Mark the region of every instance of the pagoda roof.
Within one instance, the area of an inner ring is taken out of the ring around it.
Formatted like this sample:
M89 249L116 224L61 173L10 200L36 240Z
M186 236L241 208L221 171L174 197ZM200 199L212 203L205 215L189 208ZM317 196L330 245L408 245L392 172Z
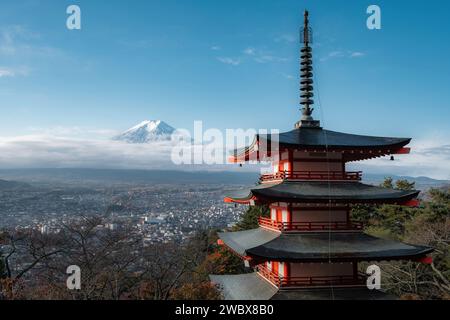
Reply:
M269 142L273 140L277 141L283 145L289 145L295 147L314 147L343 148L355 148L392 147L392 148L406 145L410 143L411 138L402 138L384 137L370 136L350 134L332 131L319 128L299 128L288 132L277 134L279 135L267 134L259 135L259 138Z
M364 159L396 153L405 146L410 143L411 138L382 137L351 134L327 130L326 129L310 127L301 127L291 131L277 134L257 134L252 144L248 147L236 149L232 153L232 161L236 162L248 160L249 154L259 150L258 145L265 145L268 150L270 150L272 142L279 145L279 149L286 148L304 150L313 150L350 151L365 151L374 150L377 152L370 155L366 154L350 154L343 160L351 161Z
M229 202L244 203L248 203L252 200L263 202L294 202L298 203L302 202L309 203L329 201L347 203L396 203L401 204L417 197L420 191L414 190L410 191L406 191L384 188L365 184L357 182L300 181L284 181L280 183L267 183L261 184L248 188L235 191L225 197L225 201Z
M396 297L377 290L371 290L361 287L335 288L314 288L298 289L280 290L254 272L254 273L234 275L210 275L211 282L217 285L221 291L225 300L394 300Z
M240 255L267 260L308 262L351 261L376 261L409 259L413 260L421 258L434 250L432 248L407 244L395 241L377 238L361 232L319 232L288 234L284 233L279 233L262 228L243 231L219 233L219 236L227 246Z
M254 273L234 275L211 275L209 276L212 283L216 284L219 288L225 300L269 300L278 292L278 288L271 284L266 280L262 279L255 271Z

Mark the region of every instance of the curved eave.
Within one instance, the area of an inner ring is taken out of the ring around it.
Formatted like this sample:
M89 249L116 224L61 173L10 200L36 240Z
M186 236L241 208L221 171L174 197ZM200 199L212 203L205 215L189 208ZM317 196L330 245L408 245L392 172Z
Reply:
M247 257L247 250L251 248L260 246L273 240L279 237L279 233L260 228L256 229L236 232L228 232L218 233L219 237L227 247L237 254L242 257Z
M258 151L259 137L257 134L255 138L253 141L250 145L243 148L241 148L233 150L228 160L231 163L238 163L243 162L250 161L250 159L256 160L260 160L259 159Z
M395 154L402 154L409 153L409 148L403 148L410 143L411 138L402 138L384 137L368 136L349 134L319 129L297 129L292 131L279 134L280 135L257 135L255 139L251 145L245 148L233 150L228 162L235 163L250 161L265 160L271 156L271 145L273 140L278 148L277 150L272 150L272 152L277 152L286 149L312 152L310 151L325 152L339 152L343 153L345 162L357 161L380 157ZM259 145L265 146L266 152L259 151Z
M355 204L364 203L392 204L405 205L411 204L411 200L416 199L420 191L415 190L406 191L387 189L364 184L357 182L329 182L307 181L285 181L280 183L259 185L251 188L240 190L231 195L225 196L225 202L245 204L256 203L286 202L291 203L322 203L326 202L339 203L351 203Z
M216 285L222 293L225 300L269 300L278 292L278 288L271 284L256 273L256 272L252 273L235 275L211 275L209 276L212 283Z
M419 261L434 250L433 248L402 243L378 238L362 233L319 233L285 234L272 232L262 228L237 232L220 233L219 237L227 247L242 257L249 257L258 261L270 260L275 261L308 262L319 262L374 261L405 260Z
M258 135L259 140L270 145L272 140L279 142L279 145L286 146L293 148L322 148L326 146L329 148L335 149L346 150L354 148L366 150L380 148L385 149L402 147L410 143L411 138L382 137L358 135L345 133L322 129L307 128L301 129L303 128L275 135Z
M270 203L274 202L301 203L333 203L356 204L382 204L405 205L405 206L410 204L411 200L415 199L419 195L420 191L415 191L404 195L393 198L389 197L380 197L376 198L364 197L316 197L309 196L297 197L294 198L289 195L283 196L277 196L269 194L265 195L256 195L251 198L254 199L247 202L250 204L252 200L256 203Z
M394 300L398 298L378 290L370 290L366 288L355 287L343 288L331 287L333 288L308 288L298 289L280 290L256 273L232 275L209 275L211 282L217 286L222 293L224 300Z
M248 256L254 259L281 261L312 263L317 262L351 262L356 261L361 262L378 261L376 262L385 261L396 261L400 260L419 261L421 260L429 254L433 252L433 249L425 247L417 246L415 251L407 250L392 253L388 251L384 251L374 252L369 255L357 255L353 253L349 253L346 255L335 255L323 254L315 256L304 254L286 254L285 252L273 251L262 249L254 249L248 250Z
M328 147L322 147L297 148L299 147L291 148L281 145L279 150L285 150L294 149L299 151L312 152L334 152L343 154L343 162L350 162L373 159L385 157L385 156L406 154L410 154L410 148L406 148L401 146L389 148L373 148L365 150L358 148L353 148L343 149ZM229 163L243 163L251 161L269 161L273 160L272 156L273 152L269 151L264 153L256 150L252 147L248 147L240 156L231 156L227 159ZM275 154L279 154L277 150Z
M391 144L369 145L347 145L335 144L337 145L329 144L304 144L284 143L280 143L279 145L286 148L291 149L296 149L300 150L304 149L309 151L310 150L321 150L338 151L359 150L363 151L378 150L389 150L389 152L393 152L407 145L411 142L411 138L400 138L396 142ZM260 137L259 139L270 146L271 140L269 139L264 139L264 137Z

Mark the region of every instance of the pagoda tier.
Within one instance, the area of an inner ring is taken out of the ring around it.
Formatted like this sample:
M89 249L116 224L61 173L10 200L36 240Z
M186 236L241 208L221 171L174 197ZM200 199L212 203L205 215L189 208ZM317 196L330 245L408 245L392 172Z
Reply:
M395 299L395 297L377 290L369 290L364 287L350 287L340 288L336 287L328 288L309 288L281 290L255 272L251 273L238 275L211 275L210 278L212 283L216 284L220 288L223 295L226 300L351 300L390 300Z
M246 189L239 190L225 197L225 202L231 202L245 204L250 204L255 203L264 204L276 202L299 203L380 203L403 204L413 204L416 202L409 202L418 196L419 192L415 190L409 191L405 191L383 188L365 184L358 182L345 182L335 181L331 182L317 181L284 181L280 183L262 184Z
M230 158L230 162L243 162L251 160L258 161L268 161L285 152L296 153L290 156L296 156L296 154L301 152L308 153L312 152L317 153L328 152L342 155L342 162L348 162L374 158L388 155L409 153L409 149L403 147L410 143L411 138L403 138L381 137L358 135L336 132L314 127L302 127L285 133L277 134L257 134L252 144L246 148L236 149Z
M220 241L234 252L248 261L254 260L253 264L263 261L320 262L342 262L404 260L420 260L433 250L428 247L412 245L394 241L376 238L360 232L320 232L298 233L281 233L261 228L237 232L229 232L219 233Z
M257 271L251 274L231 276L211 276L212 282L220 285L226 299L266 299L279 297L285 299L304 299L308 296L314 299L328 299L325 288L346 289L341 298L350 297L355 298L354 294L359 291L365 299L380 298L388 299L387 295L377 291L371 293L367 288L367 276L358 271L358 263L364 261L369 262L399 260L426 261L426 254L432 253L433 249L423 246L412 245L394 241L376 238L360 232L339 232L283 233L267 230L265 227L246 231L219 233L220 239L219 243L225 245L236 254L243 258L247 265ZM255 288L267 286L268 283L272 288L259 293ZM319 289L322 291L310 291Z

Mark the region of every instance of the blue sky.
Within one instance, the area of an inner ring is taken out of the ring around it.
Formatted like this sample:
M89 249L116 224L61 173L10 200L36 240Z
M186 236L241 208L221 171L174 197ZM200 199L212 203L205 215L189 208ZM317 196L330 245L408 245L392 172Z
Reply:
M93 1L30 0L14 1L0 0L0 137L27 135L36 130L56 128L76 128L90 132L121 131L145 119L161 119L175 127L192 128L194 120L203 120L206 128L273 128L290 131L300 115L298 103L298 49L298 29L302 22L302 11L308 7L314 32L314 54L316 106L315 116L329 129L360 134L410 137L433 140L435 136L448 142L450 113L450 44L449 1L444 1L353 1L245 0L209 1L205 0ZM80 5L82 13L82 30L69 31L66 27L66 7L71 4ZM382 12L382 30L368 30L366 26L366 8L372 4L380 5Z
M315 73L321 104L316 106L316 117L324 116L327 128L371 134L419 136L425 132L437 130L449 133L450 104L450 41L450 26L446 16L450 6L448 1L429 1L426 6L417 1L377 1L382 11L382 30L372 32L366 28L366 9L370 1L204 1L200 0L166 1L1 1L0 26L2 31L0 65L3 70L9 70L16 75L0 77L0 134L22 134L29 127L82 126L99 128L124 129L144 119L162 119L176 127L191 127L194 120L203 120L208 127L226 128L241 127L290 129L298 115L298 28L302 21L301 10L309 8L315 37ZM69 4L78 4L82 11L82 31L70 31L65 28L66 9ZM255 55L244 54L246 49L254 50ZM350 58L355 51L364 56ZM233 61L240 64L226 64Z

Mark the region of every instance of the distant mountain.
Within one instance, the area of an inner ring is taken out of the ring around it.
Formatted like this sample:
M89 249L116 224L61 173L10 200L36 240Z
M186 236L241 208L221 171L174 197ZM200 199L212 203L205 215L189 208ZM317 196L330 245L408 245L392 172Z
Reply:
M146 120L129 129L123 133L113 138L113 140L120 141L125 141L125 142L138 144L143 143L148 143L156 141L171 141L171 135L174 133L175 129L163 121L159 120Z
M436 188L448 186L450 185L450 180L440 180L434 179L427 177L422 176L418 177L405 176L401 176L389 174L378 174L364 173L363 176L363 182L376 185L380 184L384 181L386 177L391 177L394 181L403 179L407 180L411 182L415 182L416 189L425 190L432 188Z
M14 190L26 188L30 188L31 187L29 184L21 182L11 181L1 180L0 178L0 190Z
M121 183L141 183L145 184L149 183L166 184L228 184L253 185L259 180L259 172L249 172L243 171L239 172L221 171L187 171L165 170L142 170L120 169L96 169L74 168L61 168L59 169L0 169L0 175L5 179L27 182L78 182ZM363 182L369 184L378 185L388 176L392 177L394 180L405 179L416 183L416 189L425 191L432 187L437 188L450 186L450 181L446 180L437 180L426 177L416 177L376 174L368 174L363 174ZM5 183L10 187L21 182L6 181ZM0 189L1 187L4 180L0 180Z
M155 184L224 184L254 185L257 182L259 177L258 172L241 172L219 171L215 172L201 171L152 170L109 169L60 168L62 169L0 169L0 176L16 180L37 183L51 183L56 182L79 183L86 183L90 182L97 183L124 183Z

